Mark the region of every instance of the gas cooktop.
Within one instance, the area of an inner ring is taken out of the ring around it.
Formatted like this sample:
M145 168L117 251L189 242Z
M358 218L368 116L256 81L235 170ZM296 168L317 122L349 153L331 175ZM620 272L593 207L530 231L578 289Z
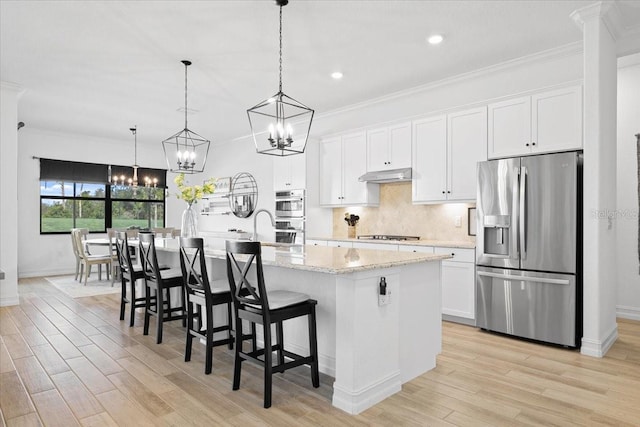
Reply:
M413 236L390 235L360 235L357 239L368 240L391 240L400 241L415 240L419 240L421 237Z

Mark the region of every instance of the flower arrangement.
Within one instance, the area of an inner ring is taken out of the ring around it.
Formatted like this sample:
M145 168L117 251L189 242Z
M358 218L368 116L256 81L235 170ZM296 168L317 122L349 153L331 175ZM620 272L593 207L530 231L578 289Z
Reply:
M203 198L204 195L213 194L216 187L216 178L210 178L201 185L186 186L184 183L185 175L182 173L175 177L174 182L177 186L179 193L175 195L179 199L185 200L190 205Z
M344 217L345 223L346 221L349 226L355 226L358 222L360 218L358 215L350 214L347 212L346 214L345 212L345 219Z

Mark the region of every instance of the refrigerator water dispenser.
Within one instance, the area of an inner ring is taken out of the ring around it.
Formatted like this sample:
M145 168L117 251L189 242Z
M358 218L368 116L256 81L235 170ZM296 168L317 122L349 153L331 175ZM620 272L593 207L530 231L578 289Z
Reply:
M510 252L509 238L511 221L509 215L485 215L483 222L483 236L484 246L483 250L485 255L502 257L508 257Z

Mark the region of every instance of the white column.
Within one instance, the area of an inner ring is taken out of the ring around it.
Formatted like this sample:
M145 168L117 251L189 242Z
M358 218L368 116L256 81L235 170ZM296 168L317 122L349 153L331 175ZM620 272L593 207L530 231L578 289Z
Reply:
M0 268L5 274L4 280L0 280L0 306L18 305L18 288L17 284L18 276L18 194L17 190L18 170L17 165L18 161L17 114L18 97L22 89L17 85L5 82L0 82L0 141Z
M617 338L616 307L616 286L617 282L616 257L616 116L617 80L616 36L611 18L616 11L611 2L599 2L573 12L572 17L583 30L584 52L584 212L583 284L584 294L583 334L581 354L602 358Z

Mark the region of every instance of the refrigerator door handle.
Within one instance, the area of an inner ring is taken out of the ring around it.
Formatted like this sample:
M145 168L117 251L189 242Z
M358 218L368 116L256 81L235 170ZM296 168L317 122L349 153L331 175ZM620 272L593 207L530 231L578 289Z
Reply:
M519 205L518 206L519 196L519 190L520 168L516 167L514 170L513 187L512 192L513 190L512 224L510 230L510 239L511 237L510 247L514 249L512 249L512 258L518 260L520 256L519 251L520 242L519 241L519 231L518 233L519 215L518 211Z
M557 279L536 277L526 276L520 276L504 274L487 272L482 271L478 271L476 275L487 277L502 279L513 281L533 282L553 284L564 285L569 285L571 281L564 279Z
M526 228L527 224L527 214L526 210L527 208L526 202L527 196L527 168L523 166L521 167L520 178L519 201L519 231L520 253L521 260L526 260L527 242L527 232Z

